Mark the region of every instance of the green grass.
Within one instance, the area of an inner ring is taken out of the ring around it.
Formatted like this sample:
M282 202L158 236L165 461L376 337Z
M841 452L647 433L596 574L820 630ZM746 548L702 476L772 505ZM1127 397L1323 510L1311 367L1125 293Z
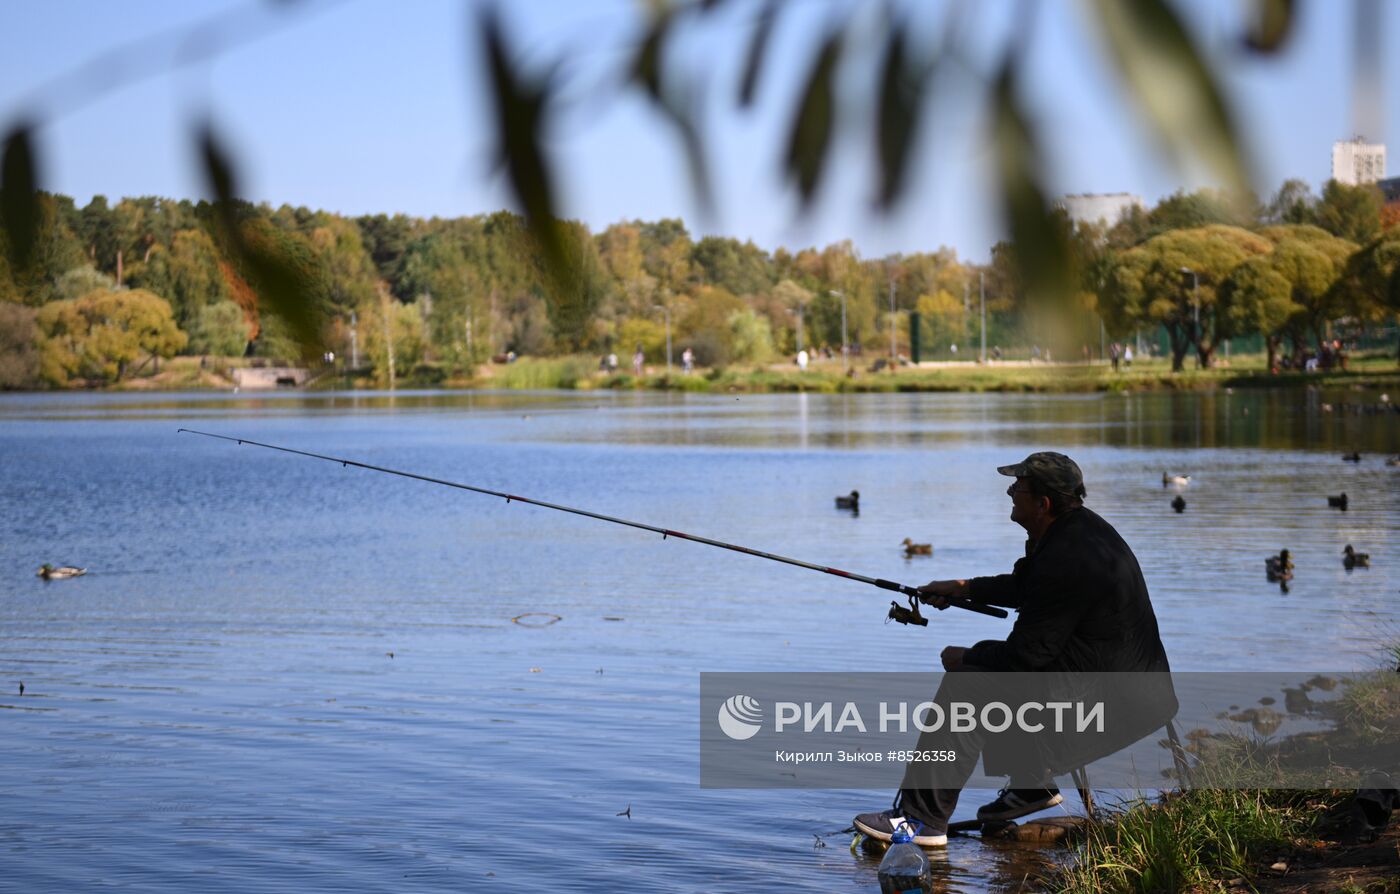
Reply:
M1344 793L1203 789L1171 794L1157 803L1132 802L1108 821L1091 825L1085 839L1077 847L1071 864L1060 871L1050 887L1061 894L1160 894L1218 887L1221 879L1253 877L1261 860L1311 832L1319 816L1342 801Z
M1152 894L1223 889L1223 879L1251 879L1269 858L1322 831L1354 792L1287 789L1287 758L1266 741L1240 737L1213 738L1209 749L1195 751L1201 763L1191 771L1198 787L1166 794L1156 802L1139 800L1122 806L1105 821L1092 824L1068 863L1047 880L1050 889L1067 894ZM1393 743L1400 734L1400 677L1389 662L1383 669L1354 677L1341 694L1333 714L1342 738L1335 746L1324 739L1319 743L1328 755L1344 760L1344 742L1355 739ZM1242 779L1259 778L1262 789L1209 788L1211 775L1217 772L1237 786ZM1386 658L1400 660L1400 642L1382 647ZM1307 733L1299 744L1306 749L1318 735Z
M626 372L599 373L593 357L524 358L506 366L496 367L473 383L478 386L523 389L587 389L591 388L669 390L722 393L803 392L1028 392L1083 393L1140 390L1204 390L1229 387L1368 386L1400 387L1400 368L1388 352L1355 357L1346 372L1269 374L1262 355L1235 356L1229 365L1201 371L1189 366L1180 373L1171 373L1169 361L1161 358L1137 362L1115 373L1108 365L1054 364L1022 365L961 363L938 366L869 372L865 363L846 376L838 362L823 362L802 373L793 365L708 369L692 375L658 372L638 377Z
M569 356L560 358L522 358L512 363L494 368L491 378L482 383L490 387L533 390L540 389L577 389L591 387L597 362L585 357Z

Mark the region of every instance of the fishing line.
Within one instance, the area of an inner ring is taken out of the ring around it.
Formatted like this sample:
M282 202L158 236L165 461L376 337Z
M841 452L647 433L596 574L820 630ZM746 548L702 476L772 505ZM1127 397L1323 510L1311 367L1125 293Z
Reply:
M518 502L569 513L660 534L664 539L677 538L800 567L868 584L902 594L909 598L910 606L906 609L893 602L889 619L924 626L928 621L919 614L920 593L916 588L884 579L869 577L851 572L762 551L739 545L567 506L429 476L242 438L189 429L179 428L176 433L188 433L292 454L412 479L505 499L507 503ZM942 597L952 606L999 618L1009 616L1005 610L960 597Z

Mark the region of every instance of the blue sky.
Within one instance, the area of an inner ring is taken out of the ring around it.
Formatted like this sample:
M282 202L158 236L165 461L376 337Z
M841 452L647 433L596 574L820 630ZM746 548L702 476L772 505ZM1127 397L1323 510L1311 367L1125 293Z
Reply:
M205 194L190 135L192 123L207 113L236 154L247 198L355 214L381 212L450 217L508 208L511 197L490 167L493 140L468 3L461 0L302 2L0 0L0 125L26 114L37 118L44 187L87 201L94 194L199 197ZM879 6L838 0L792 0L786 8L754 109L736 110L729 76L738 71L758 2L731 0L709 22L684 34L685 63L724 74L711 81L705 121L717 181L718 213L712 221L699 218L678 144L668 127L634 94L621 99L604 85L628 58L643 22L635 0L516 0L505 18L522 59L542 66L564 51L576 62L565 113L551 135L550 150L561 175L561 210L598 230L618 220L682 217L694 233L715 233L793 248L851 239L864 257L949 247L978 262L1001 235L980 103L964 83L927 118L912 187L896 214L884 220L871 213L872 176L865 132L854 128L840 137L821 198L803 216L779 169L789 110L821 30L849 11L872 22ZM1201 45L1218 66L1254 159L1256 189L1270 193L1287 177L1303 178L1317 190L1329 174L1331 143L1352 136L1352 3L1302 2L1295 36L1282 56L1257 60L1234 49L1242 3L1178 2ZM1086 3L1042 0L1025 63L1024 95L1045 140L1054 192L1134 192L1149 200L1209 182L1200 172L1174 170L1154 147L1101 52ZM266 36L176 72L161 63L170 53L168 42L136 58L160 74L109 90L44 88L106 50L243 7L252 23L283 23ZM1000 58L1019 5L1009 0L972 4L970 64L985 72ZM1398 148L1397 62L1386 59L1381 88L1383 141ZM943 3L911 3L924 33L935 34ZM1383 34L1397 34L1398 4L1382 3Z

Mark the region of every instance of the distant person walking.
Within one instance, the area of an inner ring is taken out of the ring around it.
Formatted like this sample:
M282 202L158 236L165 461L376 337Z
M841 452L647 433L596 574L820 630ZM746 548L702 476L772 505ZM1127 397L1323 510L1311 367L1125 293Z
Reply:
M645 355L642 346L638 344L634 353L632 360L634 375L639 377L643 375Z
M1123 361L1126 368L1130 368L1133 361L1133 351L1132 346L1129 344L1124 346L1123 357Z
M796 362L799 368L799 370L805 372L808 366L809 360L809 355L805 348L798 351L796 358Z
M1119 346L1117 342L1110 344L1109 351L1112 368L1115 372L1119 371L1120 357Z
M690 347L686 347L682 354L682 360L683 372L688 374L692 372L694 367L694 353Z

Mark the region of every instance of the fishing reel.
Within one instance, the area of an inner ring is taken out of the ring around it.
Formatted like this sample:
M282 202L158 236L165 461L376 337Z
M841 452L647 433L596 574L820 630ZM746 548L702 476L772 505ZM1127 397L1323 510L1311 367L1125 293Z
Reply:
M918 601L915 597L909 596L909 607L901 606L898 601L892 600L890 609L887 616L887 622L892 621L907 625L928 626L928 619L921 614L918 607Z

